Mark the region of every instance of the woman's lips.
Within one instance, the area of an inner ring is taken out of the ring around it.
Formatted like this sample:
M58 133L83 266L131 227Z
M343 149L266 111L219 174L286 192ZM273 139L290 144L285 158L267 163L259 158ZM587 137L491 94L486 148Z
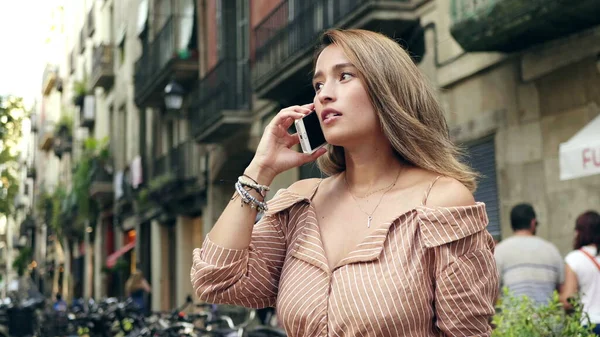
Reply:
M339 119L339 118L343 116L340 114L329 114L331 115L327 115L323 121L324 126L325 125L328 125L334 122Z
M322 117L323 123L324 125L328 125L334 122L335 120L339 119L342 115L341 113L335 110L331 109L327 109L322 112Z

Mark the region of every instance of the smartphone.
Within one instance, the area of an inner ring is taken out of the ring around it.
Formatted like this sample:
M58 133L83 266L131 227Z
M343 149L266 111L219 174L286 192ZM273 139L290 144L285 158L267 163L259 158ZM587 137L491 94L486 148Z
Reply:
M311 154L320 148L327 144L316 112L314 110L302 118L295 120L295 126L299 137L302 150L305 153Z

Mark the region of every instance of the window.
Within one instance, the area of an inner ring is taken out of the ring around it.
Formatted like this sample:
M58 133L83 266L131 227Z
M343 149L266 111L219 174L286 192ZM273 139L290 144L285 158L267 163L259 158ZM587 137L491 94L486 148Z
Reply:
M495 144L494 137L488 137L467 147L467 153L468 157L466 161L473 169L481 175L478 182L478 187L474 194L475 200L486 203L486 208L489 220L488 230L495 239L500 239L501 233L497 182L495 152Z

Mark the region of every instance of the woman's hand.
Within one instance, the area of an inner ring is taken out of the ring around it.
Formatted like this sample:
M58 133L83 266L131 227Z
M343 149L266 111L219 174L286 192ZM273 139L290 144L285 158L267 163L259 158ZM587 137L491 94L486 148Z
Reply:
M289 134L287 130L293 124L295 120L303 117L309 113L314 109L314 103L298 106L293 106L283 109L274 117L266 128L257 148L254 158L244 173L255 179L261 184L269 185L276 175L287 170L315 160L327 151L323 147L311 155L296 151L290 148L299 143L299 138L297 134Z

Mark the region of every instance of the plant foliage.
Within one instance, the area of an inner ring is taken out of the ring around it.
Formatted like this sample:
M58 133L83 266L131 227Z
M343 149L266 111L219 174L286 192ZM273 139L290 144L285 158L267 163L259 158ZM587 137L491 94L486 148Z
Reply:
M19 186L19 173L20 165L18 161L19 156L18 145L22 135L21 127L23 120L27 114L23 105L22 99L14 97L6 97L0 96L0 215L10 216L15 211L14 198L18 194Z
M493 319L493 324L495 327L491 337L592 337L596 335L592 332L593 326L584 327L581 321L586 321L587 317L583 312L583 307L580 300L576 298L573 302L573 309L570 313L565 312L557 294L556 290L547 304L543 305L536 304L533 300L525 296L516 297L511 295L506 288L504 294L496 314Z

